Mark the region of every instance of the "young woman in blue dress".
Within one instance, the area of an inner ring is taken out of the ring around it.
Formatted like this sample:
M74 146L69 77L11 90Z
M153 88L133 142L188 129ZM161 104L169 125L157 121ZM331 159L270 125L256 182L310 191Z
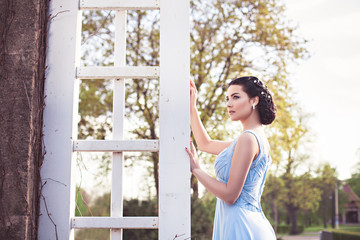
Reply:
M263 190L267 171L271 163L270 146L264 133L263 125L270 125L276 117L276 106L268 89L258 78L251 76L233 79L229 84L226 96L228 114L232 121L240 121L244 131L233 141L222 141L210 139L201 121L196 107L197 91L194 82L190 81L190 99L191 127L198 149L204 152L217 155L214 166L216 175L215 179L202 170L193 143L190 149L185 148L189 156L192 173L205 188L217 197L213 233L213 240L257 240L276 239L275 233L269 222L264 215L260 203L261 195Z

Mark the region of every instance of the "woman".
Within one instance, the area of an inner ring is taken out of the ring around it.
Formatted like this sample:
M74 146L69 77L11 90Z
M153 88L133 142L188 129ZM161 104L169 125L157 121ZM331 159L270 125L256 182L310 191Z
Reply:
M266 174L271 163L270 148L262 126L270 124L274 121L276 114L276 108L271 95L266 86L256 77L250 76L233 79L229 85L226 98L228 112L232 121L240 121L244 130L237 139L231 142L213 140L209 137L200 120L196 107L197 91L194 83L190 82L191 126L195 140L200 151L218 155L215 161L216 180L210 176L201 169L198 157L192 143L190 152L186 147L190 159L191 171L207 190L213 193L217 198L213 232L213 240L259 240L276 239L275 232L261 210L260 200L264 185Z

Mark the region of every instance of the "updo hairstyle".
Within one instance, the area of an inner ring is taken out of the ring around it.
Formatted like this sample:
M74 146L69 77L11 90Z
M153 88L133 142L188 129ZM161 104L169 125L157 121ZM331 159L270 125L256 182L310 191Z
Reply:
M277 110L270 92L267 88L257 77L251 76L247 76L245 77L241 77L233 80L229 83L228 88L232 85L238 85L242 86L242 90L247 93L250 99L256 96L259 96L259 101L256 107L259 110L260 120L263 125L268 125L272 123L275 119Z

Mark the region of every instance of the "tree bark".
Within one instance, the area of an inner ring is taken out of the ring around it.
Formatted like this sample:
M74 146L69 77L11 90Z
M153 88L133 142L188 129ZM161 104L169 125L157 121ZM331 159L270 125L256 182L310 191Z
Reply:
M290 212L291 224L291 229L290 233L291 235L296 234L297 234L297 210L296 210L293 208L291 208L289 214Z
M272 209L273 217L275 228L276 229L278 225L278 217L277 204L276 199L275 197L272 201L271 207Z
M23 1L17 0L5 0L0 2L0 123L0 239L37 239L39 210L40 182L40 167L43 159L42 146L42 117L44 97L46 35L48 16L48 0Z
M156 196L158 200L159 198L159 180L158 175L159 177L159 173L158 170L159 172L158 166L159 168L159 154L158 152L154 152L153 154L152 152L153 168L154 177L156 192Z
M323 197L322 212L323 212L322 216L323 224L324 228L327 228L327 201L326 197Z

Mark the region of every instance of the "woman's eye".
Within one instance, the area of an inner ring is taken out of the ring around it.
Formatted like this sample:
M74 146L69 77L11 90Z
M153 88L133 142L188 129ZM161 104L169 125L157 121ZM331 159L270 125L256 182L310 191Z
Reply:
M237 99L239 98L239 96L235 96L232 98Z

